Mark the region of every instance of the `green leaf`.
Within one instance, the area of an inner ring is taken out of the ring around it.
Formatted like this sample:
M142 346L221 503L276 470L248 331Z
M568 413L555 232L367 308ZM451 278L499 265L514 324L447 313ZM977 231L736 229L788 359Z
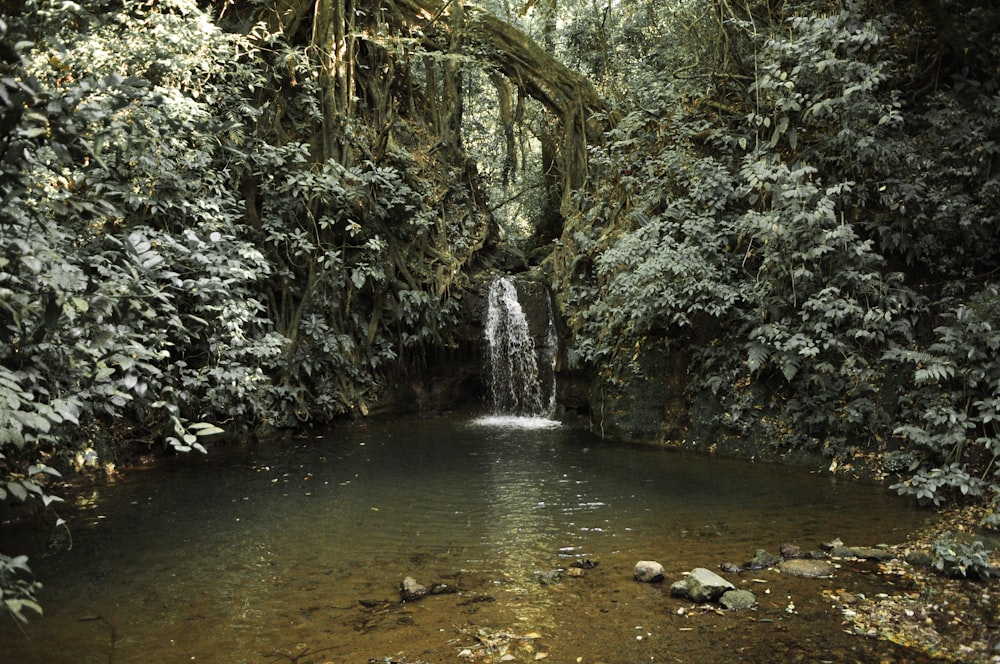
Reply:
M220 434L224 434L225 430L213 424L205 422L197 422L199 423L190 424L188 428L194 431L197 436L207 436Z
M27 499L28 493L27 489L19 482L13 481L15 482L7 482L7 490L19 501L23 502Z

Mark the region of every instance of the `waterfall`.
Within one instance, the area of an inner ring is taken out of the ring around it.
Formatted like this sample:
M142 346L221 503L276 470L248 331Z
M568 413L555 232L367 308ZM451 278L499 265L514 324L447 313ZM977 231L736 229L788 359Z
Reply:
M494 413L524 416L547 416L553 411L555 398L554 371L557 342L550 297L544 291L545 319L529 322L522 307L514 282L508 277L498 277L490 284L485 330L485 339L488 351L488 368L491 403ZM546 326L542 333L533 337L531 328L538 328L542 325Z

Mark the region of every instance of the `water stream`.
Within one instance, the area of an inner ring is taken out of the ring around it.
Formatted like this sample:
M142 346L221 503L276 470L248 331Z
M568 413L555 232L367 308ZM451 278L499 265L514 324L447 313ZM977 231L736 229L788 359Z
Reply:
M485 341L488 354L487 367L490 385L491 406L495 414L534 417L543 417L551 414L554 408L555 385L543 382L554 383L554 371L556 340L551 304L546 296L546 320L541 321L545 329L544 343L538 348L529 329L529 322L522 307L514 281L508 277L497 277L490 285L487 302L488 307L485 328Z
M45 584L41 599L47 613L21 630L11 621L0 621L0 662L65 664L151 662L459 662L462 650L483 653L481 634L537 635L511 651L518 661L532 661L541 652L552 662L878 661L907 659L904 649L844 633L840 616L820 594L824 588L876 594L893 583L845 564L833 580L801 580L766 571L730 580L757 593L758 609L724 614L700 610L669 596L665 586L635 583L630 572L637 559L658 559L667 569L668 583L692 568L748 559L759 547L774 552L786 541L808 548L837 537L850 544L896 543L929 516L883 489L818 476L799 469L682 455L649 448L611 445L573 426L512 427L507 420L461 418L364 426L298 439L192 455L84 492L60 512L72 527L72 550L39 554L32 530L1 532L0 550L33 552L32 566ZM408 574L424 584L444 583L459 591L400 604L399 583ZM543 583L545 574L586 558L600 563L581 577Z

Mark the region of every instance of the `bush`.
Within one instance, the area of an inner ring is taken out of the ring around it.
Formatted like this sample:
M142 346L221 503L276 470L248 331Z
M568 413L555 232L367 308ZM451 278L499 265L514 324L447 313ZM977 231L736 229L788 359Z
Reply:
M982 541L975 541L970 544L956 540L953 534L949 532L934 542L932 548L933 566L940 571L948 576L965 578L976 580L986 580L993 577L1000 576L1000 571L990 563L989 558L990 551L985 549Z

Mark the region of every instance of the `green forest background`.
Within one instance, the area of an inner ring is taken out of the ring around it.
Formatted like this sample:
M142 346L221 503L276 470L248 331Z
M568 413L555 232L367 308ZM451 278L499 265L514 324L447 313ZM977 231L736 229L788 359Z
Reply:
M922 502L980 501L986 527L999 526L1000 292L1000 181L993 169L1000 151L1000 7L971 0L786 1L502 0L477 5L431 0L7 0L0 6L0 500L10 504L59 502L51 483L71 472L112 471L116 462L151 447L204 452L208 438L323 423L379 408L394 382L463 355L485 274L530 266L552 288L563 330L562 373L585 381L593 428L677 443L748 447L761 456L817 455L834 472L862 463ZM25 558L0 556L1 600L16 617L38 609ZM628 422L639 389L654 402L652 427Z

